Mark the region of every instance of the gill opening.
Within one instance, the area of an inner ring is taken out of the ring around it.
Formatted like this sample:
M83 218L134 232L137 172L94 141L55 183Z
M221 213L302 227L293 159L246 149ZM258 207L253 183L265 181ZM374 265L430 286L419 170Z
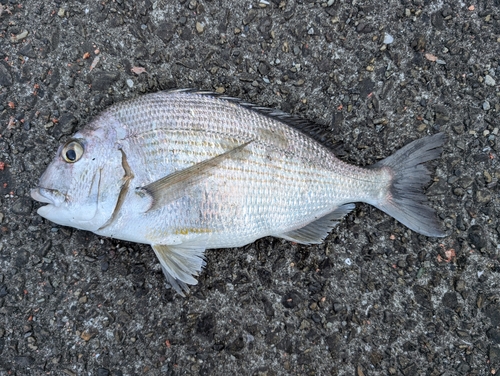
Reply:
M113 223L116 218L122 207L128 192L130 181L134 178L134 174L133 174L129 164L128 164L126 155L124 151L120 149L122 156L122 167L124 170L124 175L122 179L123 181L117 201L115 207L111 216L105 224L98 229L99 231L107 227Z

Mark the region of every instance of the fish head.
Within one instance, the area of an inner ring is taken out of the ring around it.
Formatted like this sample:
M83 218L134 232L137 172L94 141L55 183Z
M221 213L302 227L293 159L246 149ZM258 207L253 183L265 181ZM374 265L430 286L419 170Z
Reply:
M123 174L120 148L117 140L116 131L107 125L106 127L87 127L73 135L71 139L60 146L55 156L41 177L38 186L31 190L31 195L34 200L47 204L38 209L38 214L47 219L58 224L91 231L95 231L111 217L121 189Z

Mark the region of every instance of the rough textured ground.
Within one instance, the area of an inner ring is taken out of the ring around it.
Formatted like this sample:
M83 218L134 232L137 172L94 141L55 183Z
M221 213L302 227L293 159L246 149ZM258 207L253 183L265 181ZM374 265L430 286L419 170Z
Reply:
M287 375L492 375L500 366L500 328L499 199L500 23L500 1L361 0L351 1L272 0L268 2L216 0L101 0L0 0L0 203L0 375ZM265 106L281 109L323 124L334 140L343 140L343 159L361 165L370 164L416 138L442 131L450 137L427 192L450 236L437 240L417 235L370 206L360 204L321 246L304 247L268 237L242 249L210 250L207 256L208 266L190 296L182 299L167 288L153 252L145 246L101 238L92 234L53 225L38 216L29 194L60 142L110 104L148 92L185 86L217 91Z

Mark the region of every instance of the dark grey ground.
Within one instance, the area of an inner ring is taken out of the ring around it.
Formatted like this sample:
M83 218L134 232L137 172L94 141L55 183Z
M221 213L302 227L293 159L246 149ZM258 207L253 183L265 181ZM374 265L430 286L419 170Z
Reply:
M500 365L500 337L499 191L500 29L500 1L430 1L426 0L302 1L272 0L266 7L256 1L82 0L78 1L2 0L0 49L0 375L320 375L492 375ZM370 164L414 139L441 131L449 137L428 194L450 236L439 240L419 236L370 206L360 204L321 246L304 247L268 237L241 249L208 251L208 265L189 297L181 298L168 289L153 253L147 246L100 238L92 234L56 226L39 217L29 193L62 141L106 107L121 100L156 90L187 87L218 91L261 105L281 109L323 124L334 140L343 140L344 160L361 165ZM386 32L395 39L391 45L382 44ZM130 68L143 67L146 72L136 75ZM100 58L94 70L89 69L96 56Z

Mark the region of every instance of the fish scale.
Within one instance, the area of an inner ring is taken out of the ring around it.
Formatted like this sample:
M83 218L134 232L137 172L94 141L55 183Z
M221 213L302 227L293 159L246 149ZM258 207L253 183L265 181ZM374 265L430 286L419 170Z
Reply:
M445 137L440 134L414 141L391 156L368 168L352 166L337 159L331 150L305 133L314 128L312 124L275 110L260 108L232 99L205 93L185 91L173 91L150 94L112 106L80 131L62 147L32 193L33 198L48 204L39 209L39 214L57 223L91 231L104 236L150 244L158 257L167 281L180 293L186 292L204 265L204 252L206 248L239 247L269 235L304 244L320 243L340 220L354 208L353 202L365 202L376 206L417 232L431 236L444 236L438 227L433 210L427 206L421 187L429 181L429 172L422 164L439 156Z
M236 161L233 166L227 165L221 166L221 172L212 179L206 182L207 186L214 185L214 181L223 179L236 185L232 190L238 190L237 186L248 187L247 202L243 203L244 206L253 204L254 198L271 197L289 203L289 199L277 193L285 188L291 192L308 189L311 182L304 178L308 176L319 178L324 178L320 182L326 188L330 187L324 182L333 179L329 171L324 171L322 175L317 173L313 174L302 164L296 163L291 159L280 159L280 165L276 166L277 173L271 174L266 170L262 168L265 164L266 155L264 149L260 154L257 149L252 157L246 161L247 165L244 171L240 162ZM212 148L208 150L201 145L207 141L199 142L194 142L195 136L187 132L165 132L163 140L155 139L151 147L146 140L140 140L145 142L137 150L157 150L157 144L170 144L177 151L175 161L169 160L165 162L165 168L153 164L147 168L161 173L157 176L151 176L147 178L155 180L170 172L167 168L173 165L177 165L177 169L182 169L223 152L222 148ZM274 210L279 203L274 200L257 203L257 214L262 215L268 210L270 215L275 215ZM300 205L293 208L303 214L313 203L301 200ZM327 192L322 196L317 195L316 200L325 207ZM227 216L223 217L223 210L218 222L227 223L231 218ZM143 164L151 160L149 155L143 155ZM253 222L254 218L248 218L248 222ZM273 179L264 179L271 176ZM245 133L243 137L249 137ZM211 199L216 201L216 197ZM288 174L284 175L285 170Z

